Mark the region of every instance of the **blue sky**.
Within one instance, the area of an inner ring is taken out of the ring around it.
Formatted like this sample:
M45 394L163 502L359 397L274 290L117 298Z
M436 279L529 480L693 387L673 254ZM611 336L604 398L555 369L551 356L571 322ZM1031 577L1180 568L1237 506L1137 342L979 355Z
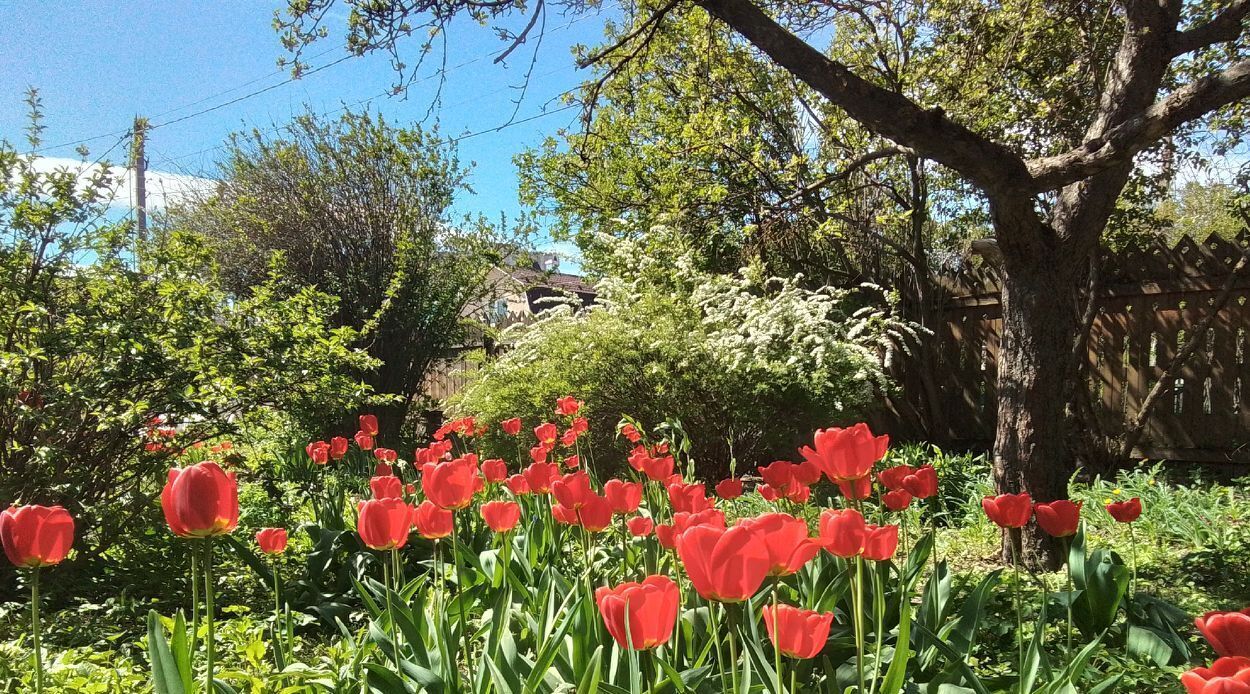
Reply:
M116 143L138 113L157 124L192 114L284 81L289 75L275 66L283 51L270 22L282 0L235 0L227 2L0 2L0 136L23 148L26 110L22 97L28 85L40 88L46 114L45 146L112 134L87 144L95 158ZM402 126L425 118L435 94L439 56L432 56L405 98L381 96L396 79L385 54L351 59L240 102L152 131L148 146L149 168L155 172L210 175L224 137L235 130L278 126L308 106L321 114L367 100L370 107ZM440 107L433 112L445 134L455 135L492 129L512 119L520 82L533 52L524 47L511 56L506 66L492 63L504 46L490 29L463 19L448 31L447 73ZM456 211L513 216L519 211L513 155L574 122L576 108L461 141L461 160L476 162L471 182L477 193L459 200ZM587 78L573 63L569 47L579 43L594 45L600 41L604 16L593 14L566 16L551 12L529 90L515 116L520 120L560 108L557 97ZM329 37L308 49L313 69L345 56L337 23ZM39 152L50 157L76 157L72 145ZM124 158L124 144L109 158L116 163Z

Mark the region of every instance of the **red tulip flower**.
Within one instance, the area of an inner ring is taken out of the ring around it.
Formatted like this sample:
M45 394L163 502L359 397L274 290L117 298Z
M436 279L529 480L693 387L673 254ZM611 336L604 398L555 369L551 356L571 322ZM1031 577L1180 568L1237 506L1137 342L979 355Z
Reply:
M370 435L363 431L358 431L353 437L356 444L362 451L369 451L373 449L374 445L374 439L372 435Z
M883 504L890 510L896 512L905 510L910 504L913 498L912 494L900 488L889 491L882 495L881 499Z
M559 504L574 510L580 509L595 494L591 487L589 476L583 470L565 475L551 483L551 492Z
M723 480L716 485L715 490L717 496L725 500L731 500L741 497L743 493L743 483L741 479L732 478Z
M917 469L914 473L904 478L902 484L904 488L916 498L925 499L936 495L938 491L938 480L935 468L931 465L926 465Z
M507 435L516 436L519 434L522 427L522 422L520 418L515 417L502 421L500 424L501 428Z
M1250 659L1250 606L1239 612L1230 611L1226 612L1212 611L1195 620L1195 626L1219 656L1238 656Z
M424 464L421 482L423 492L426 498L443 508L455 510L468 506L481 483L476 463L473 457L466 456L452 460L438 463Z
M571 416L576 415L584 403L571 396L565 396L557 399L556 414L564 416Z
M48 507L37 505L13 506L0 513L0 543L9 561L19 568L38 568L55 565L64 560L72 546L75 526L73 519L65 509L59 506Z
M543 423L534 429L534 433L539 443L549 447L554 445L559 437L559 431L556 425L551 423Z
M394 463L397 459L397 452L391 449L385 448L376 448L373 452L374 457L379 461L386 463Z
M1121 523L1131 523L1138 519L1142 512L1142 505L1139 498L1135 497L1126 501L1108 503L1106 506L1108 513L1117 521Z
M570 423L570 430L581 434L588 432L589 428L588 420L584 417L577 417Z
M606 497L592 494L584 500L581 507L575 510L578 517L578 523L581 527L589 532L595 533L602 532L611 526L613 512L612 507Z
M389 464L384 462L380 462L375 466L374 473L374 477L379 477L394 476L394 468Z
M280 554L285 551L288 541L288 537L287 530L283 528L264 528L257 532L255 538L258 546L263 553L271 555Z
M675 512L697 513L712 507L712 502L706 497L705 485L701 483L693 484L680 483L668 485L667 490L671 506Z
M850 500L861 500L869 498L872 493L872 477L866 474L864 477L853 480L837 480L836 483L843 496Z
M834 428L819 430L814 435L814 447L804 447L799 451L806 460L813 463L832 481L853 481L867 476L875 463L883 458L888 448L888 435L874 436L866 424L860 423L845 429Z
M512 530L517 524L520 518L521 509L517 503L509 501L493 501L482 505L480 513L487 525L496 533L505 533Z
M508 475L505 461L501 459L488 459L482 463L481 469L486 481L490 483L497 483L506 479Z
M762 617L770 639L776 649L786 656L799 659L809 659L819 654L827 642L830 629L834 617L833 613L820 613L809 610L803 610L787 604L778 604L775 609L771 604L762 608Z
M903 482L905 478L915 473L915 469L908 465L903 464L891 467L881 471L877 475L877 479L882 486L889 490L904 490Z
M645 537L651 534L654 528L654 522L652 518L641 516L636 516L626 521L627 528L631 535L638 537Z
M1035 505L1034 512L1038 525L1051 536L1059 538L1072 536L1076 533L1080 522L1080 512L1082 504L1072 502L1068 500L1059 500L1048 503L1039 503Z
M626 423L621 426L619 432L629 441L636 444L642 439L641 435L637 429L632 424Z
M635 512L639 507L641 502L643 487L641 483L624 481L619 479L611 479L604 486L604 494L612 508L614 514L622 515Z
M836 556L846 558L858 556L863 550L867 528L864 518L859 512L853 509L827 510L820 516L819 529L820 542L824 548Z
M573 447L579 437L579 433L573 429L569 429L563 434L561 436L559 440L560 444L565 447Z
M336 461L342 459L347 453L349 446L349 441L345 437L339 436L334 436L329 443L329 452L331 459Z
M580 456L575 454L567 457L563 460L563 463L566 468L572 469L576 469L580 467Z
M516 496L526 495L532 493L529 483L524 475L518 473L511 476L507 479L505 483L511 493Z
M406 544L414 517L414 509L400 498L382 498L360 502L358 509L357 531L365 545L376 550L388 550L401 548Z
M675 464L675 459L671 456L666 455L659 457L648 457L642 464L641 470L650 480L665 482L672 476Z
M1189 694L1250 694L1250 658L1242 657L1223 657L1216 660L1210 668L1198 667L1182 674L1181 683Z
M162 507L168 525L175 534L181 537L208 537L230 533L237 527L239 511L237 482L234 473L225 473L215 462L207 461L179 469L171 469L161 496Z
M555 463L535 462L523 471L524 477L533 493L549 493L552 483L559 478L559 468Z
M897 549L899 537L899 527L895 525L878 526L872 525L865 525L864 543L861 553L864 558L875 561L887 561L892 559Z
M330 446L327 442L323 441L310 442L306 447L306 452L314 464L325 465L329 461Z
M550 451L551 450L547 447L541 444L530 448L529 452L532 462L536 464L544 463L547 461Z
M982 501L982 508L991 521L1003 528L1020 528L1026 526L1033 514L1032 500L1028 493L1019 494L1004 494L994 497L985 497Z
M454 517L452 512L439 507L427 499L419 505L413 512L413 525L421 536L426 539L435 540L445 538L451 535L453 530Z
M398 477L391 475L389 476L375 476L370 481L370 487L374 499L391 498L402 498L403 494L403 486Z
M667 576L653 575L644 579L641 583L627 582L612 588L600 587L595 592L596 603L609 633L620 647L636 650L647 650L666 643L672 635L680 607L680 592L676 584Z
M361 414L358 419L360 431L371 437L376 437L379 432L378 421L376 416L371 414Z
M821 545L810 538L807 523L787 513L764 513L758 517L739 520L737 525L751 527L758 531L763 540L769 556L770 567L769 576L786 576L794 574L819 553Z
M704 599L725 602L740 602L749 598L757 591L773 565L763 534L753 527L740 525L725 530L708 524L688 528L675 539L677 552L695 589Z

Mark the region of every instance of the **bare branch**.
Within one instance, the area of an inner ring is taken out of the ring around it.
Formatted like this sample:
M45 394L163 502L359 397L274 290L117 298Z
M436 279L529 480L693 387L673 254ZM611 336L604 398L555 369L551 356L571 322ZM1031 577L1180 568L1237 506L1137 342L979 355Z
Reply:
M545 13L545 0L538 0L530 20L524 29L515 37L507 48L498 56L493 61L494 64L498 64L506 60L509 55L526 42L530 33L536 25L539 19Z
M1221 107L1250 96L1250 58L1234 63L1222 73L1201 78L1173 92L1137 116L1109 129L1104 136L1089 140L1079 147L1063 154L1028 161L1028 169L1034 179L1033 192L1053 190L1086 178L1128 160L1179 126Z
M667 4L655 12L632 31L626 34L612 44L577 62L577 67L583 69L602 61L606 57L619 50L639 36L647 32L650 26L659 22L677 5L680 0L671 0Z
M1234 0L1230 5L1206 23L1188 30L1174 33L1168 43L1169 53L1174 57L1210 46L1216 43L1233 41L1240 37L1244 29L1243 21L1250 13L1250 0Z

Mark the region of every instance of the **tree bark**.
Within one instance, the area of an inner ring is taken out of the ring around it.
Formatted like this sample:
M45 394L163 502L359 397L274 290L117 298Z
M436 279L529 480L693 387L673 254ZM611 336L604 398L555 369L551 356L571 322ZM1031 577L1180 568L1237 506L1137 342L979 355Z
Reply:
M993 461L996 487L999 493L1029 493L1037 503L1067 498L1067 483L1074 466L1066 430L1066 395L1070 379L1075 375L1070 355L1072 339L1080 320L1072 298L1072 287L1067 276L1056 271L1057 261L1045 253L1003 275L1001 286L1002 330L998 368L997 427ZM1023 534L1024 560L1032 567L1054 569L1061 563L1059 543L1031 523ZM1011 549L1004 534L1003 551L1006 557Z

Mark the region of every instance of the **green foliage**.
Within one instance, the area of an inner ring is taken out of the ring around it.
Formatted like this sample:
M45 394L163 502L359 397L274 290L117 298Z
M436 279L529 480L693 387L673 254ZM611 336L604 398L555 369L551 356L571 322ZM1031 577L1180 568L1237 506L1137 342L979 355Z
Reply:
M638 244L604 237L596 251L598 266L611 269L597 284L599 305L577 313L563 306L544 313L534 324L503 334L511 343L509 351L471 375L469 384L454 408L494 422L517 415L529 422L546 420L557 397L570 394L585 400L594 450L605 450L623 413L647 413L641 423L649 428L660 424L651 413L667 413L679 420L695 446L693 455L707 475L727 469L731 454L747 464L793 456L797 433L852 418L862 411L877 388L889 387L880 362L914 337L911 327L892 318L887 308L857 308L857 294L827 288L809 292L791 281L714 275L700 271L692 253L675 251L667 256L644 253ZM509 440L501 450L511 454L513 444Z

